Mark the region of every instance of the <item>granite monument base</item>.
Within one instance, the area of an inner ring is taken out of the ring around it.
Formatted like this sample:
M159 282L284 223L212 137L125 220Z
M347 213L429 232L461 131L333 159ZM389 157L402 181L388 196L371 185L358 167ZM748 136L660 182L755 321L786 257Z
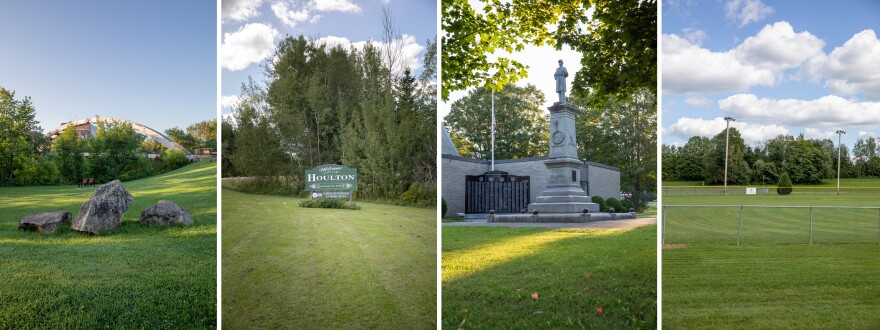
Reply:
M489 214L486 222L519 222L542 223L583 223L595 221L631 219L636 219L638 215L634 212L629 212L625 213L541 213L535 214L531 213L515 214Z

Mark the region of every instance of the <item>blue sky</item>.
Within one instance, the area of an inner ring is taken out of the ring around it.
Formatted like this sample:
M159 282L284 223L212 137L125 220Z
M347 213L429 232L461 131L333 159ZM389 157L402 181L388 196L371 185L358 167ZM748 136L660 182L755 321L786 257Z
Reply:
M17 100L30 95L36 109L36 118L45 132L64 122L97 115L134 121L160 131L176 126L180 127L216 117L216 30L217 10L214 1L13 1L3 1L0 19L0 87L15 91Z
M434 40L437 34L437 1L430 0L222 0L221 54L222 78L221 88L223 113L229 113L240 92L241 85L250 75L257 82L264 82L263 67L266 59L274 55L274 50L279 40L288 35L296 37L300 35L336 43L357 45L369 40L377 42L382 41L382 6L390 9L403 40L405 58L418 75L428 40Z
M802 133L809 138L830 138L837 143L836 129L846 130L842 142L851 149L858 137L880 135L880 2L870 0L830 1L710 0L705 1L667 0L662 2L662 143L683 145L691 135L711 136L723 131L725 115L737 119L731 125L739 129L748 143L756 144L784 133L797 136Z

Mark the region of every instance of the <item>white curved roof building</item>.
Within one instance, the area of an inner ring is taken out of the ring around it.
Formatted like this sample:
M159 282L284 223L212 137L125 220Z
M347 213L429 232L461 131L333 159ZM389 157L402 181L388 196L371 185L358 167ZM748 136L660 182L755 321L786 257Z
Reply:
M61 124L60 126L48 132L46 135L51 141L60 135L62 131L71 125L75 126L78 134L83 138L96 136L97 128L96 123L101 122L117 124L130 124L135 131L149 139L157 141L169 149L178 149L182 151L187 155L192 155L191 152L172 140L167 136L162 133L143 125L126 120L106 117L94 117L81 119Z

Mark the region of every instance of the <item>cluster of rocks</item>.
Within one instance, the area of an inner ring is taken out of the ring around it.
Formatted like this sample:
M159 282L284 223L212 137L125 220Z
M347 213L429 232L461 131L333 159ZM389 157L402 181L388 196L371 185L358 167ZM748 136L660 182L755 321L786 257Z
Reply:
M119 179L98 187L92 197L82 205L76 218L71 222L71 213L63 211L39 213L26 216L19 220L19 229L29 231L36 231L44 234L51 235L64 224L71 223L71 230L93 234L99 234L116 229L121 223L124 214L134 200L134 196L124 189ZM142 211L140 217L140 224L161 226L174 225L192 225L194 220L190 213L171 201L161 200L157 204Z

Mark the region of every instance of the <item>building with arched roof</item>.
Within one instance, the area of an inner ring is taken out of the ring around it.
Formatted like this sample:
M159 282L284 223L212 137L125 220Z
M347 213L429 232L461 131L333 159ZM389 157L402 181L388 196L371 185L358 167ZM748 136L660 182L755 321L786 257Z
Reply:
M130 124L135 131L149 139L155 140L167 148L172 149L177 149L182 151L188 156L193 155L190 151L173 141L167 136L162 133L141 124L126 120L106 117L94 117L81 119L64 123L45 134L51 141L56 138L69 126L73 125L80 138L89 138L94 137L97 131L97 123L100 122L115 124Z

